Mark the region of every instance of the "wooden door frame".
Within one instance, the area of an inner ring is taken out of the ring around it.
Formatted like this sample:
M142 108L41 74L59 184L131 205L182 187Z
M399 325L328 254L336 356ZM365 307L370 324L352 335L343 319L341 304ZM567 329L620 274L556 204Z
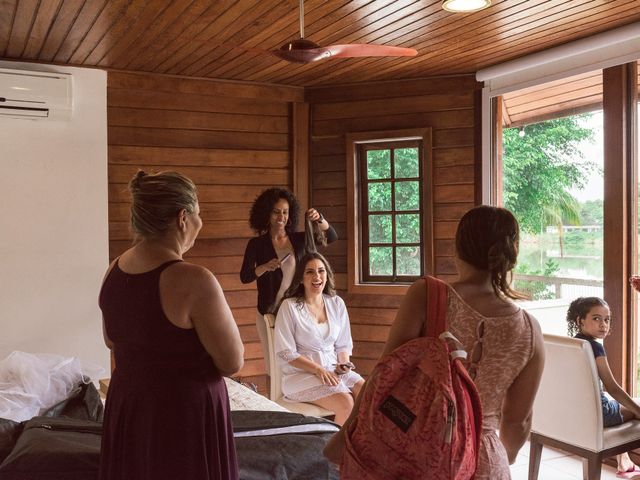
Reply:
M635 381L637 366L636 352L637 322L635 318L635 296L628 281L630 275L635 273L637 222L636 218L637 198L636 152L635 137L637 102L637 63L634 62L603 69L604 170L605 183L604 188L604 297L609 304L613 321L610 335L605 341L610 367L615 378L625 390L633 394L636 389Z

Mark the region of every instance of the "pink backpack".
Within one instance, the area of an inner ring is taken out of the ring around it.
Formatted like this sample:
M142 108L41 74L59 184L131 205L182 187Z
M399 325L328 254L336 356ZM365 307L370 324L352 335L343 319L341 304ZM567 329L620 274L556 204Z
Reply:
M460 360L467 355L463 350L451 350L445 338L450 338L460 345L446 329L447 287L443 282L432 277L425 277L428 298L425 336L411 340L380 360L367 381L356 420L350 424L345 436L345 447L340 470L342 480L398 480L402 479L457 480L473 479L476 470L482 414L477 389Z

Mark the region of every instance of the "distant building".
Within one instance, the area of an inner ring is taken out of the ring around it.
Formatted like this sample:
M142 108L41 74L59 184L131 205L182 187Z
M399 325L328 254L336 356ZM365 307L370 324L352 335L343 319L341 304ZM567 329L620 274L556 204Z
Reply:
M565 233L577 231L588 232L588 233L595 232L603 232L603 225L588 225L574 226L568 225L570 226L563 226L563 232ZM557 226L546 226L546 233L557 234L558 230Z

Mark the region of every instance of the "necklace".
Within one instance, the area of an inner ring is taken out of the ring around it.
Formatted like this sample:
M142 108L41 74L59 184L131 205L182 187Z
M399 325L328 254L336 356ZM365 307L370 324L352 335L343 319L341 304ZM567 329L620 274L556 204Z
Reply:
M305 300L306 305L309 312L317 324L321 324L327 321L325 313L325 306L324 297L322 297L321 305L317 306L316 304L309 302Z

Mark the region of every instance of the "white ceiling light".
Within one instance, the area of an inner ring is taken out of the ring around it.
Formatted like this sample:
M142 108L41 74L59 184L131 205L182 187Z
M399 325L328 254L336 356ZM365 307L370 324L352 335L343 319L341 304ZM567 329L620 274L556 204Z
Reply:
M442 4L442 8L448 11L453 12L471 12L480 10L489 7L491 4L491 0L443 0Z

